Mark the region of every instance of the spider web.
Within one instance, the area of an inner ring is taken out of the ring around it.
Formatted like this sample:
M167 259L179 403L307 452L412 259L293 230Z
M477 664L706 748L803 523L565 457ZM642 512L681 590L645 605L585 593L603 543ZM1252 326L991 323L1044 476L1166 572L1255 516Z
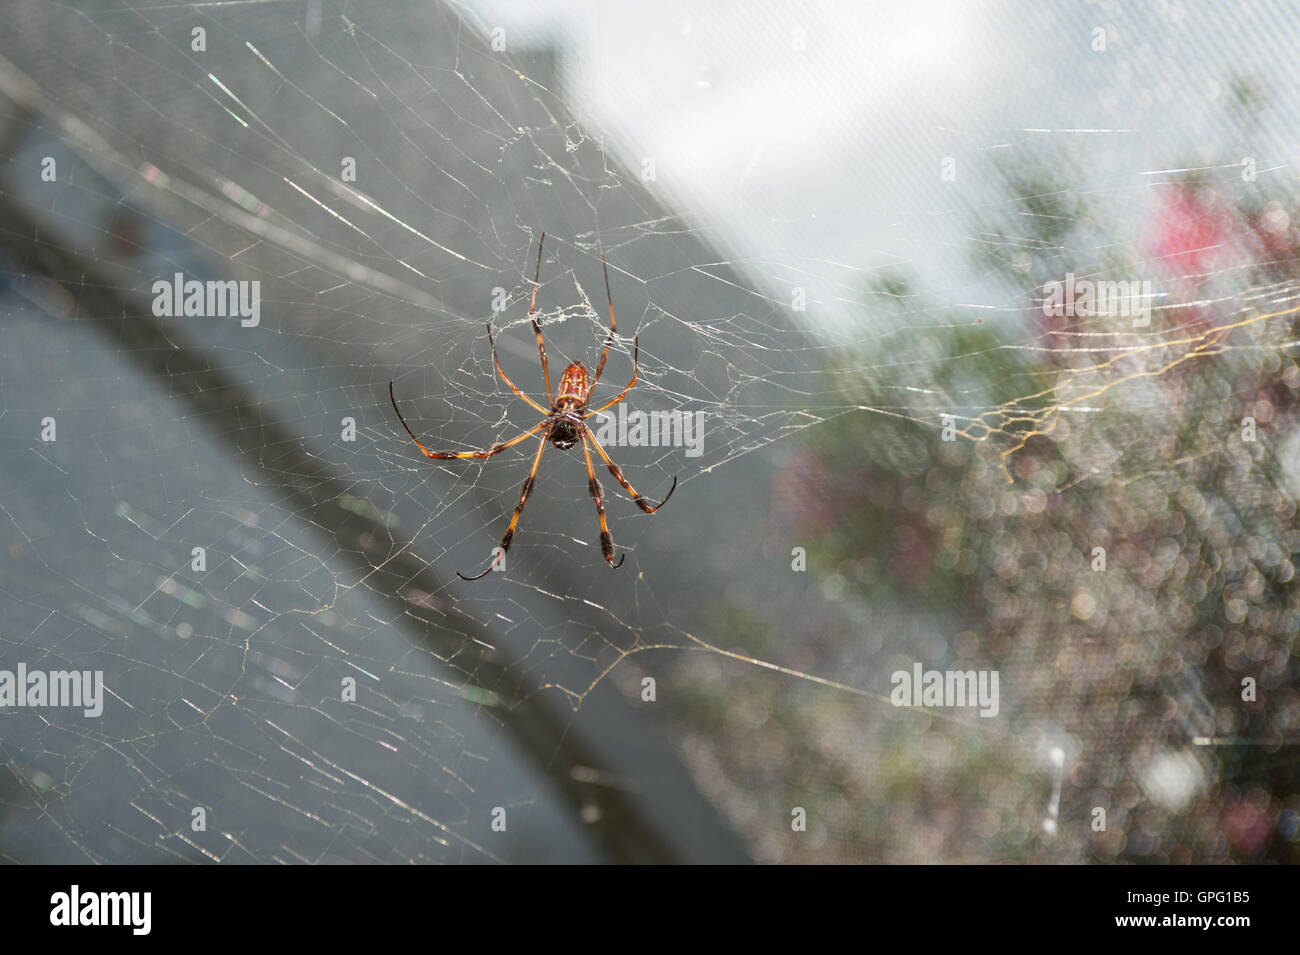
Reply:
M1154 453L1131 439L1134 418L1163 433L1238 425L1257 406L1231 403L1212 383L1238 373L1290 390L1298 281L1267 267L1250 223L1289 204L1292 101L1248 121L1250 87L1231 85L1257 47L1170 12L1012 14L1026 38L1041 30L1080 64L1067 107L1036 107L1029 91L989 105L925 79L904 98L877 74L844 73L843 57L874 28L901 38L881 69L910 53L936 69L911 24L819 5L729 37L726 11L672 18L670 53L638 42L639 18L576 16L561 36L495 6L310 2L66 7L19 1L0 52L8 131L4 401L6 566L0 665L105 671L103 718L50 710L4 713L0 852L22 861L588 861L606 858L1114 858L1085 835L1035 843L1051 787L1050 751L1077 768L1062 804L1080 812L1174 758L1174 780L1215 772L1188 741L1221 733L1224 699L1185 665L1160 696L1185 703L1175 732L1146 724L1134 746L1114 747L1115 702L1136 693L1105 660L1122 638L1084 625L1076 589L998 593L1011 518L1086 506L1102 485L1132 506L1156 480L1170 499L1206 483L1198 467L1240 455L1225 438L1204 436ZM622 569L606 570L581 457L548 447L503 572L464 584L492 558L536 446L530 440L486 461L426 461L391 414L388 381L420 441L439 450L485 449L538 420L495 375L485 324L514 383L545 405L528 308L538 238L547 232L537 299L554 385L570 360L593 366L607 330L599 256L607 256L619 333L594 400L605 402L629 381L637 341L640 378L620 408L701 415L700 447L606 445L638 491L656 501L678 480L671 505L648 518L606 477L606 507ZM916 600L877 587L909 550L890 526L866 540L881 474L895 475L906 511L926 511L905 489L941 486L950 473L976 544L954 550L987 570L988 626L971 624L961 599ZM890 707L888 674L910 659L1005 668L1001 719ZM1149 325L1042 314L1043 283L1069 271L1095 279L1152 279ZM154 281L175 275L260 282L261 322L151 315ZM874 779L894 751L908 754L930 790L958 792L947 823L909 808L901 843L874 843L860 834L910 802ZM1238 490L1265 513L1293 479L1295 444L1279 439ZM778 130L708 153L709 117L727 111ZM1046 68L1028 42L991 71L1001 90ZM1001 10L939 31L960 52L1007 21ZM1136 667L1157 682L1174 631L1137 638ZM821 90L813 109L763 92L763 71ZM1289 642L1251 649L1279 691L1289 684ZM1256 521L1260 567L1286 563L1292 539ZM817 124L867 108L875 133L830 135ZM1195 205L1200 233L1179 221L1163 246L1142 226ZM820 809L804 843L789 831L791 805ZM1088 60L1093 19L1107 22L1112 55ZM1292 732L1295 713L1276 708L1255 735ZM1054 637L1085 647L1067 678ZM804 575L790 570L794 547L825 559ZM57 441L34 440L46 415L57 419Z

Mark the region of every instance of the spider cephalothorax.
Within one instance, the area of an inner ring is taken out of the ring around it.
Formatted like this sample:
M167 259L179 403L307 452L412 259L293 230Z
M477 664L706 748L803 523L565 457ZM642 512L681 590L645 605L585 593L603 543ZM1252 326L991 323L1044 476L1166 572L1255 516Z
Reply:
M575 446L581 438L579 430L582 426L580 421L573 421L560 419L555 422L550 431L549 439L556 448L562 450L568 450Z
M488 458L540 432L540 442L508 528L502 539L499 553L484 571L474 577L457 574L464 580L474 580L483 577L503 559L511 543L520 516L533 489L542 454L548 441L560 450L567 450L582 442L589 476L589 490L597 508L601 529L601 544L604 558L612 569L622 565L624 556L614 563L612 537L608 531L601 486L595 475L589 446L594 447L612 474L645 513L654 514L671 496L678 482L675 476L668 495L657 505L651 506L629 483L586 425L585 420L621 401L636 383L639 366L639 338L634 337L634 371L631 381L618 395L595 410L588 410L591 394L600 377L617 330L604 255L602 259L611 323L601 357L592 377L581 362L574 361L563 371L557 396L552 398L546 352L540 326L535 317L537 290L545 233L539 239L538 259L529 314L538 344L540 359L550 406L549 410L521 392L505 374L499 362L489 323L487 330L497 373L518 397L546 416L537 426L510 440L479 452L431 452L416 438L398 409L390 380L390 399L400 421L410 437L427 457L435 459Z

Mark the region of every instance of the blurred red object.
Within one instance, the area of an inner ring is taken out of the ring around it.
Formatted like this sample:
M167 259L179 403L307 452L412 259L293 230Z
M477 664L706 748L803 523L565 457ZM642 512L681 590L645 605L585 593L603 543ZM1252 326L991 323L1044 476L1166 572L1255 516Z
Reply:
M1198 278L1213 270L1232 244L1233 231L1230 217L1222 201L1206 189L1184 184L1174 188L1163 201L1155 215L1150 250L1155 265L1166 267L1175 277Z

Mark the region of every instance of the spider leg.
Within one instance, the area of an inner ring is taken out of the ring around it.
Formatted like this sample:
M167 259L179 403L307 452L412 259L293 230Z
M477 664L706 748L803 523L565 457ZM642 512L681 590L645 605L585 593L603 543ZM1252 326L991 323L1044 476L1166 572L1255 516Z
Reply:
M529 313L533 329L536 335L548 399L553 407L554 403L549 376L548 363L540 326L534 315L536 308L536 301L542 256L542 248L545 236L544 232L540 235L537 265Z
M397 405L393 391L393 382L390 381L390 399L399 420L411 438L426 456L432 459L487 458L509 448L541 430L547 423L546 419L533 428L506 442L495 445L486 451L470 452L431 452L418 440L405 421Z
M611 321L610 329L606 339L603 352L595 370L594 376L586 396L589 400L591 393L602 374L610 347L616 335L616 323L609 282L607 266L604 253L601 257L607 294L607 299Z
M584 438L589 440L601 457L614 477L633 498L634 502L647 514L653 514L665 504L671 496L677 485L677 478L674 477L672 486L668 494L658 505L650 506L644 497L634 489L623 475L619 467L613 462L589 428L584 423L581 427Z
M639 368L639 335L634 340L634 372L631 381L618 395L597 409L585 413L583 417L588 418L605 410L623 400L630 389L637 383ZM602 356L602 365L604 360Z
M519 500L516 506L509 526L500 543L500 556L495 556L487 568L474 577L467 577L458 571L456 575L467 581L477 580L485 576L496 567L499 562L503 560L509 548L520 516L532 492L543 451L546 447L549 434L549 427L543 433L529 473L521 487ZM549 422L543 422L544 427Z
M589 476L589 489L595 503L599 518L601 530L601 544L604 558L612 569L616 569L622 565L626 555L621 555L617 564L613 559L613 547L612 536L608 530L601 486L595 474L586 434L580 433L582 440L587 468Z
M487 330L496 369L499 375L511 389L516 396L544 415L549 415L550 411L542 406L526 395L513 383L505 373L499 360L491 330L490 324L487 324ZM549 381L548 383L548 396L549 394Z

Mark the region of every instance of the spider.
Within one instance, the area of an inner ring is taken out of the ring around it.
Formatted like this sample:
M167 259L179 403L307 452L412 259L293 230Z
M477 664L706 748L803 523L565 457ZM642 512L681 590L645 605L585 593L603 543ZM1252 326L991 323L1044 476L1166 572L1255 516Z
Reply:
M585 423L585 419L600 413L621 401L638 380L639 356L639 336L634 338L634 371L631 381L619 394L595 410L587 410L591 395L602 374L610 347L616 334L616 324L605 256L601 256L611 322L601 357L592 377L581 362L575 360L565 368L560 381L558 397L552 397L547 358L540 325L535 318L537 292L545 233L539 238L539 249L529 314L538 345L540 360L550 406L548 410L522 392L505 373L498 358L490 324L487 330L497 373L518 398L546 416L539 424L514 438L483 451L465 452L430 452L415 436L398 409L390 380L390 399L399 420L410 437L429 459L489 458L540 432L540 441L508 527L501 540L499 552L485 570L470 578L457 571L462 580L471 581L484 577L502 561L511 544L521 514L533 490L542 455L548 441L561 450L567 450L582 442L589 479L589 489L599 517L602 554L612 570L621 567L626 555L615 562L612 537L608 529L601 485L595 474L590 448L594 447L614 477L646 514L653 514L668 502L678 482L675 476L669 492L659 504L652 506L630 484Z

